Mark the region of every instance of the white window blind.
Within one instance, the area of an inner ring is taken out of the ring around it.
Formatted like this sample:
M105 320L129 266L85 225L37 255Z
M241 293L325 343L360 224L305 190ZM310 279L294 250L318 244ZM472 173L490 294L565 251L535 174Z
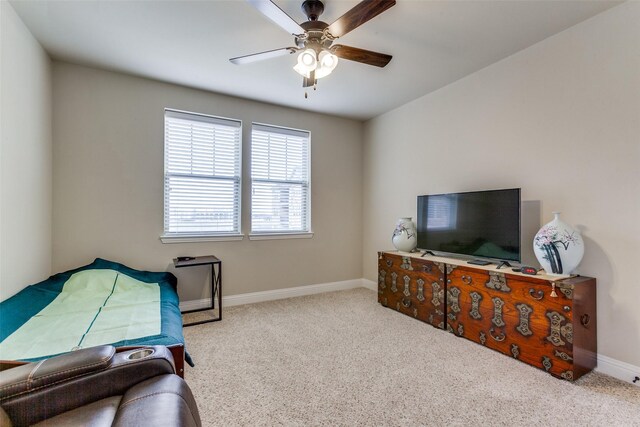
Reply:
M252 128L251 159L251 233L297 233L310 231L310 132L253 123Z
M444 230L455 229L457 226L457 195L453 194L448 194L446 195L433 195L428 197L427 216L427 229Z
M165 168L164 191L164 236L211 236L240 234L241 153L241 121L165 109Z

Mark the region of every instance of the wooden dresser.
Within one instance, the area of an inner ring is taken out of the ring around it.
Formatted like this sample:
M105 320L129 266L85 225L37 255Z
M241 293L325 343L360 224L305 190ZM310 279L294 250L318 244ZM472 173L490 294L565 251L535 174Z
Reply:
M561 277L542 274L532 276L514 272L510 268L496 269L496 265L484 266L471 266L463 260L397 252L380 252L378 258L378 302L385 306L477 343L544 370L557 377L573 381L596 367L597 356L596 279L587 277Z

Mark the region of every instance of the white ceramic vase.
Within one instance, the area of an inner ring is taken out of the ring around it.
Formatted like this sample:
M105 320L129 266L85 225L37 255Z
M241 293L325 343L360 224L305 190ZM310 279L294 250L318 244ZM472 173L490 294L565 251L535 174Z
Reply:
M560 212L553 212L554 218L552 221L546 224L539 230L534 239L533 246L534 252L538 260L544 269L548 274L566 275L571 273L579 264L584 254L584 244L580 233L559 219Z
M410 252L416 248L417 240L417 233L415 224L413 222L411 217L406 217L398 219L392 238L392 243L399 251Z

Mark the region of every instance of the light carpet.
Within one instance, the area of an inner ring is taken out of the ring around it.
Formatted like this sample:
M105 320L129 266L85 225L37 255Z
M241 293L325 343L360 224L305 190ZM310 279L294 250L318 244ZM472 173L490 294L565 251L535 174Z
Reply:
M196 364L195 368L187 367L186 378L195 395L204 426L338 425L351 426L483 425L605 426L640 425L640 388L598 373L591 373L572 383L557 379L540 370L379 305L375 291L362 288L234 307L224 310L224 321L185 328L186 345Z

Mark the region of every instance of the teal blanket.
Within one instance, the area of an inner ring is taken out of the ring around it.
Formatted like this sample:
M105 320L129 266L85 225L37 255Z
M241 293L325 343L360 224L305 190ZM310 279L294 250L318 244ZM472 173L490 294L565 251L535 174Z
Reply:
M182 332L182 321L176 289L176 278L170 273L138 271L117 263L96 258L92 264L52 276L43 282L30 286L0 304L0 359L33 361L80 348L104 344L119 346L185 344ZM191 359L186 355L187 362L193 366Z

